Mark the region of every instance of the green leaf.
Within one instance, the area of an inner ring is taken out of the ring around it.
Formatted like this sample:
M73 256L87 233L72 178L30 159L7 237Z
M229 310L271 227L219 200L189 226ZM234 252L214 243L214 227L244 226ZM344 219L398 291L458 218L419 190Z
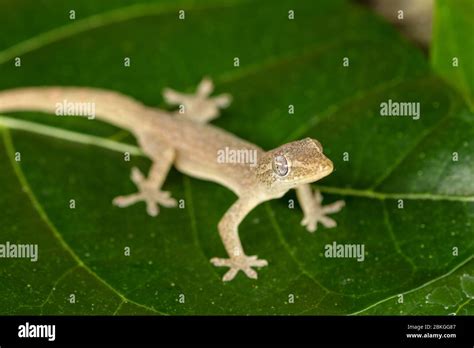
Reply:
M426 58L388 25L364 9L346 1L275 1L137 2L128 8L111 1L105 5L87 0L65 6L58 0L43 8L35 3L18 1L8 4L25 14L23 23L8 21L8 10L0 13L4 29L0 35L0 89L36 85L75 85L107 88L130 95L151 106L163 106L160 92L165 86L191 91L205 74L216 80L217 92L230 92L235 101L214 124L268 149L307 135L319 139L338 170L315 185L325 193L325 203L344 198L347 207L335 216L339 227L310 234L299 224L303 216L299 208L289 209L289 199L296 200L294 193L259 206L246 217L239 229L246 253L267 259L270 266L260 269L257 282L240 274L230 283L220 281L225 270L211 266L209 258L226 255L217 231L217 223L236 198L226 187L188 177L172 169L163 188L185 202L185 209L162 209L157 219L148 216L142 203L121 210L111 204L113 197L137 190L129 179L131 166L139 166L144 172L151 166L128 133L103 123L73 117L59 118L39 113L11 113L0 116L1 135L0 150L0 242L39 244L39 260L0 259L0 313L7 314L329 314L373 313L472 314L474 183L473 149L474 118L459 95L431 72ZM421 118L380 116L380 104L388 100L420 102ZM325 245L335 242L365 245L365 260L324 257ZM76 21L67 20L69 8L82 8ZM186 21L177 20L179 9L186 9ZM123 57L131 57L131 68L123 68ZM124 150L133 153L131 162L123 161ZM22 57L21 69L12 64L16 56ZM403 293L406 301L398 305L392 303ZM233 67L233 57L240 57L241 67ZM295 105L295 115L288 115L288 104ZM350 67L342 67L343 57L350 58ZM288 10L295 10L295 20L288 20ZM124 247L131 247L131 256L124 256ZM68 207L72 198L76 203L75 210ZM33 12L38 20L29 24ZM428 294L433 304L425 304Z
M465 98L470 107L471 111L474 110L474 37L472 34L474 31L474 2L470 0L459 0L455 1L435 0L433 40L431 55L431 62L433 67L440 75L457 88Z

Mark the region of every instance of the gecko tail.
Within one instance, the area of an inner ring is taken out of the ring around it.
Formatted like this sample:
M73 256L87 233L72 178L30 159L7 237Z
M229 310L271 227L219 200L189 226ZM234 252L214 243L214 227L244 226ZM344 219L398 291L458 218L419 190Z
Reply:
M30 87L13 89L0 91L0 113L5 112L34 111L42 112L52 114L59 116L83 116L90 119L97 118L122 128L133 129L138 122L137 117L141 114L147 113L147 107L138 101L117 92L100 89L80 87L58 87Z

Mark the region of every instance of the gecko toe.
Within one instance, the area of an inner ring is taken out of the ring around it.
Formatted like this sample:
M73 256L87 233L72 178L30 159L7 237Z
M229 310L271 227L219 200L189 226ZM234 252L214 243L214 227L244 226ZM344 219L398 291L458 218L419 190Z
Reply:
M339 212L345 205L345 201L341 200L335 202L322 207L322 210L323 214L330 214Z
M178 206L177 205L177 200L172 197L171 198L171 193L168 191L156 191L154 197L155 201L161 205L169 208Z
M221 267L225 266L230 267L230 261L229 259L217 258L212 258L210 261L213 265L217 267Z
M258 256L256 255L252 255L254 256L249 256L247 259L247 264L251 267L263 267L268 266L268 261L264 259L258 259Z
M317 223L315 220L314 222L308 223L306 226L306 230L311 233L314 233L317 229Z
M135 203L141 200L141 196L139 193L135 193L130 195L124 196L119 196L114 198L112 202L115 205L119 207L126 207Z
M252 279L257 279L258 277L258 275L256 271L249 267L248 268L244 268L243 271L247 276L248 277Z
M147 200L146 202L147 208L146 208L148 215L155 217L156 216L159 214L159 208L158 204L157 204L153 201Z
M231 268L223 277L223 281L231 281L235 277L239 270L240 269L235 268Z
M320 222L327 228L333 228L337 226L337 225L336 221L326 216L322 216L320 219Z
M134 182L137 186L145 180L145 178L143 174L138 167L133 167L131 171L130 179Z

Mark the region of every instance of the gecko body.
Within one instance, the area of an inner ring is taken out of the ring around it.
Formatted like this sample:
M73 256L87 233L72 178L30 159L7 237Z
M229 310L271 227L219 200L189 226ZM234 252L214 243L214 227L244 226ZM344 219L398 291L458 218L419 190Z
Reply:
M146 178L137 167L132 168L131 179L137 186L139 192L113 199L115 206L125 207L140 201L145 201L148 215L155 216L159 214L159 206L174 207L177 203L170 193L161 189L172 164L184 174L218 183L232 190L238 197L237 201L229 208L218 224L218 229L229 258L212 258L211 262L216 266L229 267L223 278L224 282L233 279L240 270L251 278L257 278L257 272L252 268L266 266L268 261L245 254L238 233L238 226L250 211L264 201L281 197L290 189L296 189L298 199L304 213L302 223L311 233L316 230L318 222L329 228L336 226L336 222L326 215L340 210L345 204L341 200L325 206L321 205L322 197L319 191L313 191L309 184L329 175L333 169L333 164L323 153L323 148L317 140L307 138L285 144L275 149L267 151L228 132L207 123L219 116L219 109L229 106L232 98L227 94L211 97L213 86L211 79L204 78L194 94L183 94L168 88L163 91L164 100L173 105L180 105L182 112L169 112L149 107L131 98L116 92L99 89L79 87L33 87L12 89L0 92L0 112L23 111L39 111L54 114L56 104L65 100L75 103L94 103L98 119L129 131L134 135L143 151L153 162ZM254 165L247 163L220 163L217 159L217 153L225 147L242 151L253 151L258 159Z

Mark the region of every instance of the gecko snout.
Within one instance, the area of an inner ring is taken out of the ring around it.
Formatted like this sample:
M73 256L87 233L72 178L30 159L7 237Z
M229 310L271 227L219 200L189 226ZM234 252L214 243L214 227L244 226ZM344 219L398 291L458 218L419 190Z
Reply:
M334 171L334 167L333 163L330 159L326 157L326 161L325 166L324 168L327 173L328 174L332 173L333 169Z
M318 166L319 178L319 179L324 177L332 173L334 169L334 166L332 161L327 157L322 154L321 153L321 158L319 162L320 162Z
M330 159L326 157L327 161L325 167L325 169L331 173L333 171L334 167L333 163Z

